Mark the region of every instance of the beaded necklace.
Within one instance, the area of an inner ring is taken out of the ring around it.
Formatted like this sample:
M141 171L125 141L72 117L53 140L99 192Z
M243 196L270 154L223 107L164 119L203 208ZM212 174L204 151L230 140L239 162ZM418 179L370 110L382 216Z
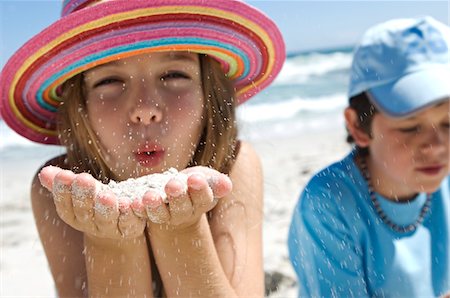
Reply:
M414 232L417 228L423 221L425 216L430 209L431 201L432 196L428 192L426 200L422 208L418 217L414 223L407 225L398 225L393 222L385 213L381 207L379 202L375 194L371 181L369 172L364 158L359 158L360 166L362 174L368 185L368 190L370 198L378 215L385 224L394 231L400 233L405 233Z

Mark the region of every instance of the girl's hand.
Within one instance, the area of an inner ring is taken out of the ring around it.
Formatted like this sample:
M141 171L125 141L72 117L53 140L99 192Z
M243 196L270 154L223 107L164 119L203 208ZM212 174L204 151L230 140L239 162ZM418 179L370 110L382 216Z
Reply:
M120 238L134 238L143 234L145 227L145 220L136 215L131 207L131 200L119 198L111 191L100 182L87 173L76 174L71 171L52 166L48 166L43 168L39 174L39 178L43 186L53 193L53 197L57 212L61 219L76 230L98 237L115 239Z
M180 172L180 175L169 180L164 189L167 196L168 203L165 203L158 191L154 190L147 191L143 197L142 202L150 223L165 224L175 228L181 228L189 226L199 221L201 216L213 208L217 204L217 200L229 194L232 188L232 183L229 177L215 170L205 167L199 166L186 169Z

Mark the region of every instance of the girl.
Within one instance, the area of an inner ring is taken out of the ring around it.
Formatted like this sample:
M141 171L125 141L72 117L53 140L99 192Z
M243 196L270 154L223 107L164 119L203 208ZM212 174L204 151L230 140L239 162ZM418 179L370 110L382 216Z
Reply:
M67 153L49 161L33 181L31 195L34 216L59 296L209 296L226 297L263 295L262 249L261 245L262 175L259 160L249 144L237 140L235 107L268 85L280 71L285 55L281 34L272 21L259 11L240 1L167 0L93 1L65 1L61 19L28 42L8 61L1 74L1 111L5 122L22 135L36 142L65 145ZM172 167L181 172L166 184L164 195L150 189L140 198L117 196L100 185L113 179L119 181L165 171Z
M292 219L288 241L291 262L299 276L301 297L435 297L450 292L450 210L449 150L450 68L449 58L450 27L428 18L392 20L374 27L367 32L355 52L351 71L350 94L350 105L345 111L346 125L350 135L349 140L356 147L347 157L316 174L307 185L300 198Z

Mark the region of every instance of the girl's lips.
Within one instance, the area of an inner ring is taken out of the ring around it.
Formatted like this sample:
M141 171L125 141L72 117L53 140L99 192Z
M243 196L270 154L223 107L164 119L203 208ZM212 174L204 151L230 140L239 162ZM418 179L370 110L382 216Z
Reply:
M427 175L431 175L431 176L439 174L443 168L443 166L432 166L428 167L425 167L419 168L416 170L422 173Z
M152 167L156 166L162 162L164 157L165 153L164 149L155 144L145 144L137 149L134 154L137 160L141 166L146 167Z
M141 151L141 150L135 153L135 155L137 160L141 166L146 167L154 167L161 163L163 160L165 153L163 150L151 151Z

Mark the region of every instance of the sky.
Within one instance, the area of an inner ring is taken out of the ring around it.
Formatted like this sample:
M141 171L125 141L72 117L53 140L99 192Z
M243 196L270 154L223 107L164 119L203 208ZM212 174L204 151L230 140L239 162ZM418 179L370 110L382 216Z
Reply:
M449 24L450 6L450 0L430 1L405 1L401 0L391 1L368 1L364 0L354 1L311 1L297 0L289 1L267 0L245 1L257 7L271 17L278 25L284 37L288 53L318 49L324 49L336 47L354 45L368 27L380 22L393 18L429 15L434 17L442 22ZM62 1L58 0L0 0L0 66L4 65L9 57L27 40L58 19Z
M428 15L432 16L446 24L450 24L450 0L432 1L379 1L368 1L364 0L354 1L248 1L268 14L278 24L285 38L288 53L299 51L352 45L356 44L366 29L378 23L394 18L414 17Z

